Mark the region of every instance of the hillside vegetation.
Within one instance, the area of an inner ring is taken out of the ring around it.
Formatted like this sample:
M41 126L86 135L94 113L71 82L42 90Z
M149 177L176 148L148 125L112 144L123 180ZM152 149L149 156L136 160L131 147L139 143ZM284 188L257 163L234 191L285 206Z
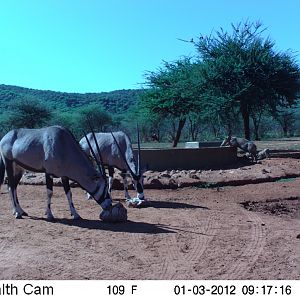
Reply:
M130 134L128 120L132 120L131 115L136 109L142 90L118 90L110 92L92 93L71 93L39 90L15 86L0 84L0 106L1 110L0 117L0 136L3 136L9 129L21 127L34 128L50 125L61 125L67 127L74 133L77 138L81 137L84 131L89 131L89 127L88 123L91 122L96 131L104 131L118 129L122 129Z
M0 84L0 106L2 110L8 109L12 102L17 100L30 99L39 101L51 107L64 111L69 111L70 108L76 108L91 104L100 104L102 108L113 114L117 114L122 113L129 109L131 106L136 105L141 90L118 90L110 92L92 93L74 93L58 92L46 90L40 90Z

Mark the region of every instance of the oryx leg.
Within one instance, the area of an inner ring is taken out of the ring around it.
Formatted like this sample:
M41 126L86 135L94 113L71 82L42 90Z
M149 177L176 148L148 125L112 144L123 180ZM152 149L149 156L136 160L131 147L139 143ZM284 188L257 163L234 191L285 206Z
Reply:
M126 170L124 170L121 172L121 176L123 180L124 190L125 195L125 199L131 199L131 198L128 192L128 186L127 175Z
M68 200L71 214L72 215L74 220L81 219L80 215L77 212L74 206L72 199L72 194L70 189L69 180L67 177L62 177L62 182L64 189L66 195Z
M20 206L17 195L17 186L23 174L23 170L17 167L14 163L15 162L6 159L5 161L6 169L8 180L8 188L11 200L13 213L16 218L22 218L22 216L28 216L28 215Z
M137 194L137 198L141 200L145 200L144 192L143 191L143 187L141 183L142 182L137 182L135 186L136 188Z
M47 215L47 219L50 220L54 220L54 217L51 210L51 200L53 193L53 177L50 175L46 173L45 175L46 179L47 195L47 204L46 208L45 215Z
M109 182L108 191L111 196L112 191L112 187L114 178L113 179L114 173L114 168L109 166L108 169L109 175L109 179L108 184Z

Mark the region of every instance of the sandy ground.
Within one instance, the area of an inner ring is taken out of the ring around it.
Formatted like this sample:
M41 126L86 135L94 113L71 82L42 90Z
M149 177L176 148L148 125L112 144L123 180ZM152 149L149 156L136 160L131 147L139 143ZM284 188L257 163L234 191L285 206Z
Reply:
M99 220L100 207L93 201L87 201L81 188L72 188L75 207L84 220L73 221L68 210L67 200L61 187L55 187L52 209L56 222L47 222L44 215L46 203L46 190L44 185L20 185L18 189L19 199L22 207L30 216L16 221L11 212L9 198L5 186L2 186L0 200L0 279L300 279L300 178L292 178L300 175L300 159L274 158L255 165L237 166L228 170L198 171L168 171L161 173L150 172L146 174L145 183L145 193L151 205L140 209L128 208L128 222L113 224L105 223ZM171 189L155 189L151 182L166 182L172 179L176 181ZM114 201L123 201L123 191L118 190L113 192ZM248 184L251 180L256 184Z

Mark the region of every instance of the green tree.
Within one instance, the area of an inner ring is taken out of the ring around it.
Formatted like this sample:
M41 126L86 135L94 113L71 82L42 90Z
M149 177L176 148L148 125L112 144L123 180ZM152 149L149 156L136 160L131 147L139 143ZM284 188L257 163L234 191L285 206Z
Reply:
M70 110L69 112L60 111L53 113L53 116L51 120L51 124L55 125L59 125L67 128L71 130L73 132L77 124L76 120L76 114L74 111Z
M0 140L11 128L11 127L9 123L9 117L4 113L5 114L0 114Z
M282 129L283 136L285 137L292 136L293 134L294 126L296 119L296 113L295 108L290 107L292 108L279 109L274 112L273 117L279 124Z
M292 53L288 52L275 52L274 47L275 43L268 38L263 38L262 35L265 30L260 22L252 23L251 22L240 23L236 26L232 25L233 33L225 32L222 28L213 35L200 37L194 44L199 54L200 60L206 65L205 72L202 73L206 82L208 98L215 98L217 105L219 101L224 110L230 112L232 109L237 108L243 119L244 132L245 138L250 139L250 119L251 111L267 108L274 111L277 107L286 107L294 104L300 89L300 70Z
M77 126L75 134L77 135L77 133L82 136L82 131L90 131L90 124L94 130L97 131L101 132L106 130L107 128L113 124L112 116L107 112L102 109L102 107L96 104L90 104L90 105L83 107L80 108L75 110L74 118L75 118L74 122L78 125Z
M29 99L26 98L15 102L11 105L9 113L7 122L11 128L18 128L22 127L29 128L34 128L41 127L47 124L51 118L52 115L50 110L48 107L37 100Z
M147 83L149 87L141 98L141 105L149 110L149 111L165 118L169 118L177 122L176 134L173 137L173 147L176 147L179 141L181 133L190 112L199 110L199 94L198 92L201 86L198 79L196 79L198 70L195 63L192 63L189 58L185 58L171 63L164 62L164 66L156 72L149 72L146 76Z

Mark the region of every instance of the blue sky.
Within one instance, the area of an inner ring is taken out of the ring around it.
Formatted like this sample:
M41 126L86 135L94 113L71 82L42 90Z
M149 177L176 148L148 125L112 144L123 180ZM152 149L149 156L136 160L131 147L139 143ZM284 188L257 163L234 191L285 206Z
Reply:
M179 41L178 38L187 39L196 38L202 34L209 34L213 29L217 30L221 27L230 31L230 24L247 20L252 21L261 20L264 26L268 28L267 33L276 43L276 49L282 51L289 49L300 52L300 40L298 32L300 28L300 2L296 0L245 0L131 0L0 0L0 84L7 84L39 89L69 92L99 92L120 89L139 88L145 80L145 71L154 71L161 66L162 60L173 61L185 55L195 55L192 44Z

